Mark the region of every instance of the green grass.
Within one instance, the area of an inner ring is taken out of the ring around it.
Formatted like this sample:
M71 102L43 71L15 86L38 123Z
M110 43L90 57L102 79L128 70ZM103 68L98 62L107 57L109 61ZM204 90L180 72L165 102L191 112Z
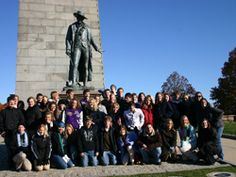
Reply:
M224 130L224 134L229 134L236 135L236 122L225 122Z
M236 175L236 167L228 166L230 167L223 167L211 169L204 169L188 171L176 172L157 173L155 174L142 174L138 175L124 176L120 176L123 177L144 177L142 176L149 177L168 177L172 176L185 177L203 177L207 175L208 173L215 172L228 172L235 173Z

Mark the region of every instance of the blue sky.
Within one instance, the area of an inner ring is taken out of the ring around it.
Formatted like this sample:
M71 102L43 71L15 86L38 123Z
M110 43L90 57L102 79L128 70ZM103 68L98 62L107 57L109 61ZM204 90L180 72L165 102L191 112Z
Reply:
M161 86L172 72L176 71L187 78L194 88L202 92L206 98L209 98L211 88L218 85L217 79L221 76L221 72L224 62L228 60L228 53L236 47L236 25L235 21L236 13L236 0L187 0L150 0L146 1L128 0L99 0L100 25L101 29L102 45L104 52L103 58L105 75L105 86L108 87L113 83L120 87L122 86L126 92L143 92L154 95L157 91L161 90ZM2 0L0 8L0 20L1 24L0 33L0 57L1 55L0 66L0 103L5 102L7 96L15 90L16 51L17 33L18 0Z

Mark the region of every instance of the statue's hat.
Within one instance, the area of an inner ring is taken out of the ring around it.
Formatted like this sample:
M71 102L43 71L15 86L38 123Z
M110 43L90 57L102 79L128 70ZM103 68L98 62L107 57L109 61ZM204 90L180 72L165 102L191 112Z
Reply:
M72 14L76 17L78 17L79 16L85 18L83 19L87 19L84 14L80 11L78 11Z

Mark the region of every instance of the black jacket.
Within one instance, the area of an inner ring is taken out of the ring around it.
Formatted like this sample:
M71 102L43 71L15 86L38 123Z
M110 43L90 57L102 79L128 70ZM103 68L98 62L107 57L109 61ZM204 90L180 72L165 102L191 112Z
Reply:
M110 127L112 128L110 128L108 134L109 132L109 137L111 145L111 151L115 154L116 154L117 148L117 146L115 136L115 132L114 128ZM102 157L104 150L104 136L105 130L103 127L102 129L99 136L99 143L100 141L99 146L100 154Z
M170 147L174 147L176 146L177 134L176 130L173 129L169 130L165 130L167 129L161 131L161 135L162 139L163 147L167 149L170 149Z
M158 130L153 133L154 134L148 135L146 132L145 130L143 133L142 132L138 139L137 143L141 148L143 144L145 144L149 150L150 150L157 147L161 147L162 145L162 141L161 136Z
M86 152L93 150L96 152L99 152L99 143L97 134L97 130L96 126L92 125L88 130L84 125L79 131L78 140L78 151L79 153Z
M32 107L28 107L28 108L25 113L25 119L26 127L29 132L29 130L32 131L37 130L37 121L41 119L42 117L42 113L40 111L39 107L36 105Z
M33 155L33 159L35 159L36 160L38 165L47 164L49 159L50 159L52 147L51 149L51 140L49 136L47 137L42 136L37 133L32 137L31 148Z

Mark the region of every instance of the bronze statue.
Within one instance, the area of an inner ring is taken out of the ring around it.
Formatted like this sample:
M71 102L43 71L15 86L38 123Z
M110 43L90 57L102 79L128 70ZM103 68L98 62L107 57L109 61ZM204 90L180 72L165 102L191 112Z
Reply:
M87 82L92 80L92 50L91 45L97 52L101 53L101 52L96 45L92 37L90 30L87 25L82 20L87 19L81 11L78 11L73 14L77 19L77 21L72 24L68 27L68 29L66 37L66 54L70 57L69 76L67 84L67 87L75 87L82 86L78 83L83 81L83 86L85 87L87 86Z

